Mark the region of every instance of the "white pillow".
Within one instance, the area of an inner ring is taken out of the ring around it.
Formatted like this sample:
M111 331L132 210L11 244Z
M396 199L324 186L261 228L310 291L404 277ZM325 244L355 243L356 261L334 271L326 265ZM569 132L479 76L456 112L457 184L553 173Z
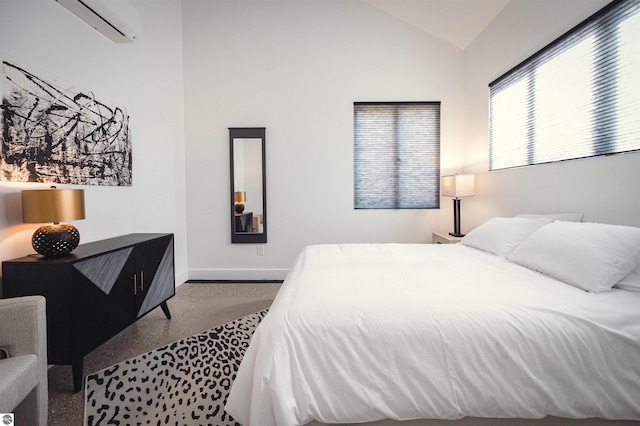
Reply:
M556 213L552 214L519 214L514 217L521 217L537 219L544 218L550 218L554 220L566 221L575 222L582 222L583 213Z
M630 291L640 292L640 264L634 269L630 273L617 283L614 287Z
M493 253L500 256L505 257L521 242L542 226L552 221L552 219L507 218L505 217L496 217L489 220L471 231L461 239L461 244L465 245Z
M601 292L608 291L640 263L640 228L605 224L557 221L542 227L519 245L509 254L508 260L538 271L574 286L592 292Z

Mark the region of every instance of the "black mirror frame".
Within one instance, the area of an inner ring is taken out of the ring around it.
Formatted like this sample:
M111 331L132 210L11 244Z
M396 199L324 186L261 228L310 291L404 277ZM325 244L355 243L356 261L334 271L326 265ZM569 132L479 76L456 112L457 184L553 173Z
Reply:
M262 127L254 127L250 128L229 128L230 166L230 205L231 227L231 243L267 243L267 232L266 179L266 156L265 152L266 138L266 128ZM234 145L233 141L237 138L244 138L261 139L262 159L262 210L263 233L239 233L235 231L234 189Z

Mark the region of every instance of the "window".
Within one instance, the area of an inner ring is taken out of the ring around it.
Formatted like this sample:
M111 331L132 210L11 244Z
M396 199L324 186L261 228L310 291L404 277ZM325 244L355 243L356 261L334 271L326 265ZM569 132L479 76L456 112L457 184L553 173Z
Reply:
M440 148L440 102L408 102L378 103L356 102L354 106L354 188L356 209L406 209L439 208Z
M615 1L490 84L490 170L500 169L631 151L640 150L640 46L640 0Z

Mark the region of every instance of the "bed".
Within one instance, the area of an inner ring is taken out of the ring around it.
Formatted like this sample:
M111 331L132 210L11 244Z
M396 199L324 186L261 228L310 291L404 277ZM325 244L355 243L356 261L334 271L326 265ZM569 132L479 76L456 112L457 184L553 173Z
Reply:
M640 237L639 228L522 217L518 218L494 218L467 235L459 245L407 244L356 244L308 246L297 257L268 313L256 331L236 376L225 409L243 426L302 425L313 421L331 424L420 419L505 418L539 419L551 416L573 419L597 419L640 420Z

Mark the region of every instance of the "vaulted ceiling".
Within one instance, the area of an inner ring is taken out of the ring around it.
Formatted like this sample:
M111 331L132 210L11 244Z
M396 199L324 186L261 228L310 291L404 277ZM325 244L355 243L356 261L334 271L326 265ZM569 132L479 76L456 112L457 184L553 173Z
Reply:
M361 0L364 2L396 17L454 45L464 50L511 0Z

